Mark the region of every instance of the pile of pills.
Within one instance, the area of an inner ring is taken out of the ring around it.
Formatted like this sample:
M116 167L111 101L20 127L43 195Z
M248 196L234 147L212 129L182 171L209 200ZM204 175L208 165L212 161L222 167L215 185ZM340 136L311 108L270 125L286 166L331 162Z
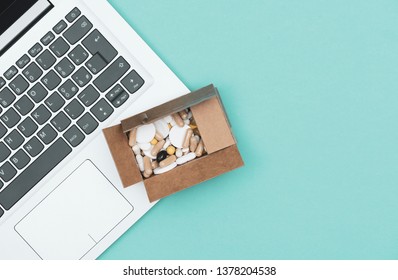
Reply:
M181 165L201 156L205 153L205 148L194 120L191 111L188 109L163 118L151 123L135 128L129 132L129 144L134 153L140 170L145 178L148 178L154 174L161 174L169 171L175 168L176 166Z

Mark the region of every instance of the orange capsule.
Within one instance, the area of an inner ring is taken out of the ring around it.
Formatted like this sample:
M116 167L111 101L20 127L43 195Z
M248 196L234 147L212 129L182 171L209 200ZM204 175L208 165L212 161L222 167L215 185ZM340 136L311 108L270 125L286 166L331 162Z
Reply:
M165 140L161 140L163 141L160 141L152 148L151 153L152 156L156 156L158 153L162 148L165 143Z
M187 129L185 137L183 143L182 148L184 149L189 147L190 140L193 134L193 130L189 128L190 129Z
M170 156L165 159L159 163L159 167L161 168L169 165L176 161L176 157L177 156L174 155Z
M184 122L183 120L178 113L174 113L173 115L172 113L172 117L175 122L179 127L183 127L185 123Z
M145 156L144 159L144 172L149 178L150 174L151 176L153 171L152 168L151 159L149 157Z
M136 138L137 132L137 128L135 128L129 132L129 146L132 147L136 144Z
M204 145L203 140L200 140L200 141L195 151L195 153L197 157L201 157L203 154L204 149Z

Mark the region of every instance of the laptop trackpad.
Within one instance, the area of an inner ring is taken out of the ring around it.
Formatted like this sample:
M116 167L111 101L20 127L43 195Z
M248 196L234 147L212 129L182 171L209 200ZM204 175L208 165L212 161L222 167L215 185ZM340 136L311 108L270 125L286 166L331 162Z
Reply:
M104 176L91 161L87 160L72 173L51 193L17 224L15 229L42 259L80 259L88 252L122 220L133 211L133 207L129 203Z

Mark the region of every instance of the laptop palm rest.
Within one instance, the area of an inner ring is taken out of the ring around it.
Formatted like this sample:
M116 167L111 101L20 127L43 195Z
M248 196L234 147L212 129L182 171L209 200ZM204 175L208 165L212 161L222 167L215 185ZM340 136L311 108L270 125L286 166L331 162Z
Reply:
M117 190L112 184L97 168L91 161L86 160L15 226L15 230L42 259L81 259L86 254L120 222L133 211L133 207Z

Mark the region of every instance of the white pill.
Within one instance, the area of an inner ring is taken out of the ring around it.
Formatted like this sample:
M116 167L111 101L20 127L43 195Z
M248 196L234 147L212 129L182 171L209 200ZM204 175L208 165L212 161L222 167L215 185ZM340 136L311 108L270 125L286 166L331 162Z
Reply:
M152 159L156 159L156 156L152 156L151 151L153 150L151 149L147 150L143 150L144 155Z
M181 149L177 149L175 153L176 157L179 158L183 156L183 153Z
M163 145L163 149L167 149L167 147L169 147L171 143L169 138L167 138L165 144Z
M177 148L182 148L185 138L187 130L191 128L189 126L185 125L183 127L179 127L177 124L175 127L174 125L170 131L169 136L171 144Z
M194 152L190 152L192 153L189 153L177 159L176 162L179 166L180 165L190 161L196 158L196 154Z
M169 123L170 123L172 127L176 126L177 125L175 121L174 120L173 118Z
M144 164L143 157L140 155L136 155L136 160L138 164L140 171L143 172L144 170Z
M172 119L171 115L167 116L162 119L167 123L171 123L173 121L173 117Z
M150 142L154 138L156 133L156 129L154 124L149 124L147 125L143 125L139 127L138 127L137 131L136 140L138 143L146 143Z
M185 154L187 154L189 152L189 148L185 148L181 150L183 151L182 152Z
M151 143L147 142L148 143L137 143L137 144L141 150L145 151L146 150L151 150L152 146Z
M157 132L158 132L164 137L162 138L166 138L169 134L170 129L169 128L168 123L162 119L159 120L155 122L154 123Z
M184 122L186 125L190 125L190 120L189 119L185 119Z
M132 149L135 155L137 155L141 153L141 149L140 148L137 144L133 146Z
M161 174L169 171L173 169L178 165L176 164L178 163L174 162L173 163L162 168L158 167L159 168L154 169L154 174Z

